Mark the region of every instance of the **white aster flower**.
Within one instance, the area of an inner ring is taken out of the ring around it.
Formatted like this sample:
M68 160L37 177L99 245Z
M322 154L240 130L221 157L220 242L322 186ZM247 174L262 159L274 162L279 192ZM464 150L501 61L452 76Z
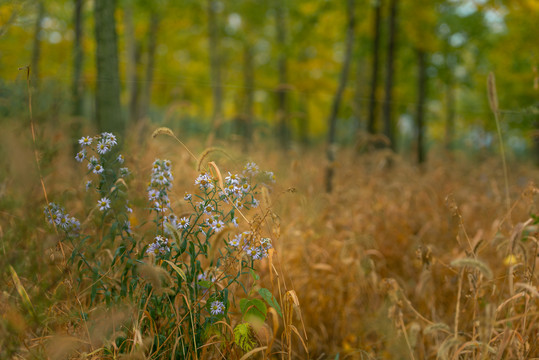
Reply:
M210 176L206 174L200 174L195 181L195 185L198 185L201 190L210 189L212 189L214 185L213 186L212 180Z
M183 217L177 222L177 226L179 230L180 229L184 230L188 228L190 223L189 218L185 217Z
M241 242L242 236L241 234L237 234L233 239L229 240L228 244L231 246L236 247L238 247L239 246Z
M155 189L150 189L148 192L148 196L150 201L153 201L158 199L159 197L159 191Z
M228 184L239 184L240 180L240 179L239 175L235 174L230 174L232 173L228 172L228 176L224 178Z
M102 137L104 137L106 143L111 147L117 145L117 139L115 135L111 133L104 133L103 132Z
M121 164L123 164L125 159L124 160L124 156L121 154L119 154L117 158L117 161Z
M204 213L208 215L212 215L213 210L214 212L214 207L210 204L206 204L208 205L205 205L203 209Z
M108 209L110 209L110 199L106 198L108 197L102 197L98 202L99 209L100 211L104 211Z
M81 151L80 151L76 154L75 158L78 162L82 162L85 158L85 154L86 155L84 150Z
M246 193L249 192L250 189L250 185L247 183L243 183L240 187L242 192Z
M223 313L225 307L223 303L220 301L215 301L211 303L210 307L210 311L212 315L218 315L222 313Z
M270 171L266 171L266 175L269 179L271 183L275 183L276 181L276 179L274 173Z
M225 228L225 225L223 221L219 220L215 220L212 226L212 228L217 234Z
M244 168L244 174L251 176L255 176L259 171L259 169L257 164L253 162L250 162L246 164Z
M93 168L93 173L97 174L101 174L104 170L104 169L101 164L96 164Z
M85 136L78 140L78 141L81 146L86 146L91 144L92 142L92 138L88 136Z

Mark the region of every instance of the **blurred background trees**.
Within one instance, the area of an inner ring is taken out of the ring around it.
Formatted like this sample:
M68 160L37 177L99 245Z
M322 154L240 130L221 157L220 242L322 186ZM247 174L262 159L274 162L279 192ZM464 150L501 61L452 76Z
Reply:
M346 36L349 11L347 2L319 0L277 0L270 2L256 0L158 1L120 0L112 2L97 0L14 0L0 4L0 114L7 120L24 110L19 68L30 64L37 108L44 117L66 122L76 135L86 126L119 130L142 122L168 126L186 135L218 134L218 139L240 140L245 151L257 140L274 137L283 150L300 145L323 143L329 137L334 145L355 145L359 151L385 146L415 161L424 162L430 150L451 151L461 149L480 152L495 150L494 126L486 99L486 75L493 70L498 81L503 131L508 146L517 156L531 156L538 129L538 32L539 4L532 0L420 0L411 2L394 0L355 0L354 8L356 15L353 40ZM539 159L539 146L536 142L534 151ZM335 120L328 121L329 113L335 113Z

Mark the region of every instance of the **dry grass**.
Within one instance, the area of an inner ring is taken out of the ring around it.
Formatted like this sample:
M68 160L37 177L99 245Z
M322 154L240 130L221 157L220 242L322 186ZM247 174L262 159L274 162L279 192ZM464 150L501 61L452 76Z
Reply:
M397 157L382 152L359 156L343 151L337 164L334 194L323 194L322 151L291 152L286 155L263 148L264 144L249 154L249 159L277 173L277 187L263 202L271 205L271 228L265 229L274 236L275 254L261 265L262 283L277 296L285 314L284 320L269 316L267 327L259 331L260 346L287 348L286 358L356 358L472 359L495 358L527 358L539 356L535 340L539 329L538 277L535 273L537 253L537 228L529 216L537 213L538 189L530 182L538 177L538 171L523 164L508 163L511 212L506 211L503 172L499 158L488 158L478 162L456 156L451 160L434 159L422 170ZM28 356L57 358L87 354L88 358L100 358L98 350L107 339L92 334L106 326L107 335L121 329L99 321L108 316L121 324L133 324L134 311L130 303L121 309L91 309L96 315L91 323L79 314L88 304L84 294L75 295L76 288L65 275L54 238L45 231L41 211L44 202L37 173L22 164L32 161L30 141L16 142L8 135L5 140L20 150L17 157L5 159L2 165L7 175L2 180L1 214L0 221L5 266L16 261L20 281L41 318L34 320L29 317L10 273L3 274L1 280L5 286L0 301L2 312L0 335L10 334L1 345L17 352L22 359ZM127 161L135 179L129 186L136 205L145 201L145 179L156 156L170 158L176 175L175 192L170 195L173 206L181 206L184 190L190 188L196 175L196 160L172 140L152 139L148 134L148 142L143 145L128 143ZM63 133L45 129L38 137L50 139L49 147L60 149L44 167L44 178L49 197L62 200L74 213L86 208L81 172L72 165L69 141ZM225 168L237 164L218 152L208 152L203 158ZM192 140L185 145L196 154L203 154L204 147ZM209 345L205 357L219 357L218 353L227 349ZM242 160L231 144L222 146L234 159ZM134 327L141 352L149 345ZM266 352L260 349L252 354L259 357ZM143 219L143 212L135 212L135 218Z

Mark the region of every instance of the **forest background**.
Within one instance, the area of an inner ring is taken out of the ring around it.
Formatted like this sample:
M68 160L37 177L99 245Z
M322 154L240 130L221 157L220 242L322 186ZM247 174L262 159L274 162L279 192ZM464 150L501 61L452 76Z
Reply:
M213 127L251 138L252 134L274 134L284 142L307 143L325 140L330 127L330 109L339 90L337 143L351 144L357 140L358 131L384 134L399 153L415 153L418 134L425 133L422 149L440 145L477 150L491 148L495 131L486 96L486 75L494 71L498 83L503 132L510 148L520 155L528 155L535 124L538 85L535 13L538 6L535 1L352 1L294 1L171 2L119 1L113 10L117 38L117 73L98 76L96 62L96 37L101 26L94 30L93 2L87 1L6 1L0 9L2 18L2 48L1 67L3 116L24 109L24 74L18 68L30 65L33 86L41 89L36 111L52 108L57 112L96 120L95 96L97 85L118 81L121 111L114 121L130 125L144 119L199 134ZM338 79L346 71L345 81Z

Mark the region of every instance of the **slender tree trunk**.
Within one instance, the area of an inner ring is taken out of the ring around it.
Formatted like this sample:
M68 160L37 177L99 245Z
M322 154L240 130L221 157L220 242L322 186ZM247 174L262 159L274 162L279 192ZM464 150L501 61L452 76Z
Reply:
M220 56L218 24L217 4L217 0L208 0L207 6L208 26L209 42L208 40L210 63L210 71L213 101L212 124L212 132L215 132L222 120L222 100L223 96L222 93Z
M116 1L112 0L95 0L94 6L95 18L96 54L97 79L96 86L96 117L97 125L100 131L108 131L113 132L123 138L125 130L125 121L121 114L120 99L120 88L116 26L114 14Z
M74 0L75 4L74 8L73 19L74 31L75 35L73 47L73 71L72 86L71 90L72 94L72 116L82 116L83 85L81 81L82 74L83 56L82 40L83 32L82 16L83 0Z
M133 20L133 0L126 0L124 7L125 41L126 51L126 84L128 99L127 112L128 110L127 118L129 122L133 123L138 120L139 114L139 95L140 91L139 86L139 82L137 69L140 58L140 49L135 36L135 30Z
M416 114L417 148L417 162L420 164L424 163L426 159L426 154L424 145L425 125L424 120L425 114L426 92L427 79L426 72L427 65L426 62L426 53L422 50L417 50L418 68L418 88L417 109Z
M309 107L309 93L305 92L301 94L299 101L300 110L300 114L298 123L299 135L300 140L303 146L309 145L309 124L310 120Z
M286 40L286 15L285 4L283 0L276 0L275 17L276 15L276 29L277 43L279 48L278 67L278 75L279 83L276 94L277 96L277 114L278 134L283 150L287 149L289 144L288 105L287 101L288 81L287 49Z
M532 135L532 139L535 152L535 163L539 168L539 116L535 115L536 121L535 119L534 125L534 129Z
M333 186L332 182L334 174L335 150L335 141L337 117L342 96L347 82L354 39L355 15L355 0L347 0L347 6L348 20L346 36L346 50L341 72L339 82L333 101L330 114L328 118L328 135L327 156L328 164L326 170L326 192L331 193Z
M37 3L37 14L34 29L31 64L30 69L31 78L35 87L38 88L40 81L40 73L39 64L41 53L41 48L40 33L42 29L42 22L44 17L45 11L44 4L42 0Z
M446 111L445 142L445 146L448 151L452 150L453 146L455 130L455 120L456 116L455 105L455 91L451 72L448 76L448 80L446 84L445 94L446 100Z
M82 135L82 121L81 117L83 113L83 84L81 80L82 75L83 55L82 41L83 31L82 11L83 7L83 0L74 0L73 24L75 36L73 46L73 75L71 89L72 107L71 112L74 118L72 123L71 136L73 140L73 150L76 152L79 147L77 141Z
M252 141L253 125L253 115L254 93L254 77L253 54L253 48L247 41L244 43L243 62L244 90L245 92L242 119L243 151L247 152Z
M143 89L141 105L140 118L145 118L148 114L149 108L151 101L151 92L152 88L154 71L155 67L155 56L159 26L159 16L156 11L152 11L150 18L150 24L148 34L148 46L146 68L144 85Z
M354 136L358 134L361 127L362 120L361 116L362 104L362 88L363 78L362 74L363 66L363 59L359 56L357 56L355 78L355 89L353 105L354 119Z
M390 0L389 32L388 46L386 64L385 98L383 106L384 134L390 142L391 149L395 150L395 145L392 122L392 106L393 98L394 68L396 42L397 28L397 6L398 0Z
M374 35L372 53L371 85L370 89L369 114L367 129L370 134L374 134L376 132L377 104L377 94L379 71L380 49L381 27L381 16L382 0L375 0L374 7L374 30L373 28Z

